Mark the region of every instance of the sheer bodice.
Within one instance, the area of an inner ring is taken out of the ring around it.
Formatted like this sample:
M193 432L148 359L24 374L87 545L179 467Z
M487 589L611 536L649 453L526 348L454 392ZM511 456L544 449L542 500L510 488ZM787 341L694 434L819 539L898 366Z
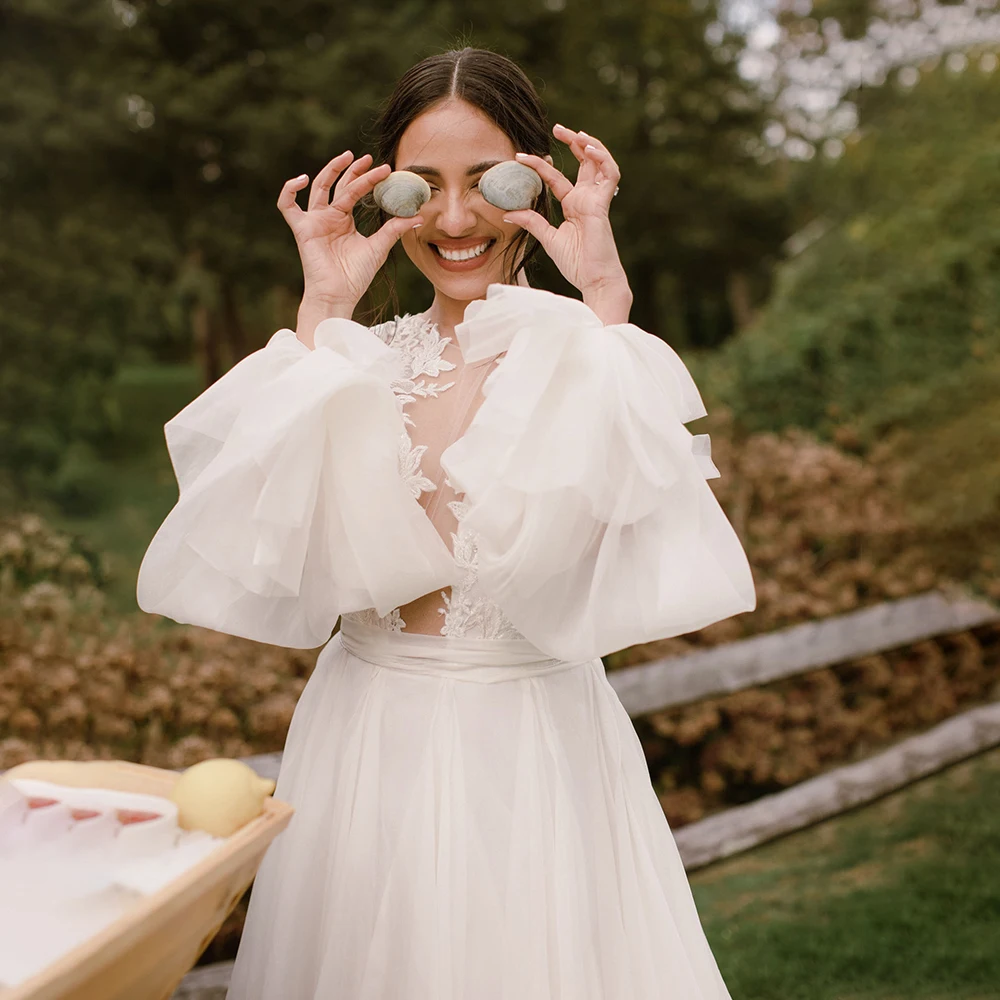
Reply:
M403 414L404 425L400 446L400 473L454 557L457 573L453 585L423 596L380 617L374 608L348 613L344 616L388 630L498 639L523 638L502 612L477 586L477 535L461 524L467 506L462 493L456 491L441 467L441 455L448 445L465 433L482 399L482 386L503 353L466 363L454 337L442 336L436 324L420 316L406 315L372 328L372 332L400 356L400 377L390 383Z

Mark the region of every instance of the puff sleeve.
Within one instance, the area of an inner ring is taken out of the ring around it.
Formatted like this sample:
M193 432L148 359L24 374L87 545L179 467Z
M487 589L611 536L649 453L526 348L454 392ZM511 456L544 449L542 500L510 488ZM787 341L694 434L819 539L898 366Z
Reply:
M450 553L399 474L398 460L403 421L390 383L397 373L397 355L369 329L348 319L327 319L317 326L314 351L302 344L291 330L278 330L264 347L243 359L165 425L166 442L179 487L179 499L152 539L139 570L136 599L143 610L227 633L277 645L306 648L327 642L340 613L373 607L381 614L449 583L454 570Z
M549 655L572 660L601 656L629 645L690 632L757 606L754 582L743 547L706 480L720 475L711 458L708 434L692 435L683 424L707 413L697 388L680 357L663 341L630 324L607 326L581 301L520 286L491 285L486 299L470 303L456 332L467 362L508 351L482 388L485 397L467 432L445 450L441 461L454 487L466 493L465 524L478 535L478 584L524 636Z

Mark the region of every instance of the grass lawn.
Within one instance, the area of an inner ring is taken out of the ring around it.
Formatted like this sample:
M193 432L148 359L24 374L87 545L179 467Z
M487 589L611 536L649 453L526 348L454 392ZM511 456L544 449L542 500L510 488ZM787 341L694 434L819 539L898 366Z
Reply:
M876 803L693 873L690 878L705 930L734 1000L983 1000L1000 998L1000 752L999 748L923 780Z

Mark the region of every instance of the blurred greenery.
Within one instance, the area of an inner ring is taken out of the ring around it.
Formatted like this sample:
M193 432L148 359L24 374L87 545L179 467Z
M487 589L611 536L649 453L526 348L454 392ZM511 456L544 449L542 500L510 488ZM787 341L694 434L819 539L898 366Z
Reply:
M109 574L105 588L111 610L122 614L136 610L135 581L139 564L153 534L178 498L177 486L164 442L163 424L199 393L200 373L194 365L170 365L145 363L122 366L108 388L122 417L122 429L100 463L106 475L103 502L95 509L80 513L51 504L37 504L56 528L82 536L106 558Z
M126 436L113 380L119 364L195 361L206 385L293 317L301 280L293 239L273 205L285 178L316 170L341 148L361 149L378 106L401 73L423 55L468 43L494 48L518 60L538 84L553 119L589 128L614 150L627 177L615 206L623 254L635 289L635 320L676 343L714 345L729 336L748 297L765 292L769 263L787 232L784 200L769 171L749 153L767 110L736 71L737 38L710 48L704 33L718 12L713 1L693 8L686 0L602 0L584 5L515 0L501 8L481 0L413 0L346 5L320 0L292 0L279 6L263 0L110 0L10 0L0 8L0 183L6 210L0 241L0 297L4 345L0 429L5 487L25 498L46 497L77 516L94 515L109 502L107 456ZM424 284L404 265L400 283L403 310L427 305ZM543 269L536 281L560 288L553 268Z
M865 441L920 417L939 393L962 388L1000 354L1000 121L993 112L1000 101L1000 78L972 71L956 78L940 70L925 77L912 93L886 96L876 122L834 163L818 161L803 168L796 180L796 201L805 205L821 236L781 268L773 296L759 322L730 340L718 355L718 377L726 382L727 399L748 430L776 429L792 424L827 435L849 419Z

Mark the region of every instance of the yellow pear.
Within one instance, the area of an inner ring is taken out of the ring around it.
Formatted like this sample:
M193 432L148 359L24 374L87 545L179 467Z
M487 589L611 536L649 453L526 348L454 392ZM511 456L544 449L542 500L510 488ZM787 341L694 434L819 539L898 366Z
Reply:
M170 796L171 800L178 806L178 823L183 829L204 831L214 836L227 837L262 813L265 799L275 790L274 780L260 778L249 766L237 760L217 758L203 761L190 767L177 779Z

